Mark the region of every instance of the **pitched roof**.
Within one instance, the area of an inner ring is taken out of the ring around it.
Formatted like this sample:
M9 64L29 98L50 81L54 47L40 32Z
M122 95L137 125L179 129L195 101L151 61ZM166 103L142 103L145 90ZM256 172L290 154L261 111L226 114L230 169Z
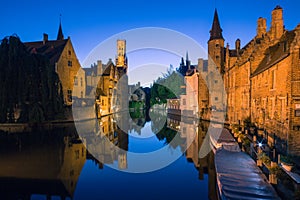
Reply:
M210 40L219 39L224 39L222 35L222 28L221 30L218 14L216 8L215 10L214 17L213 21L212 28L210 31Z
M57 63L67 43L68 39L64 39L66 40L57 40L47 41L44 43L43 41L29 42L24 43L30 53L35 53L40 54L45 56L49 59L50 63L50 65L55 65L56 61Z
M281 38L279 42L272 46L268 48L265 52L265 56L264 58L252 75L252 77L257 75L273 66L284 59L289 56L289 50L290 46L293 41L295 37L295 31L286 31Z

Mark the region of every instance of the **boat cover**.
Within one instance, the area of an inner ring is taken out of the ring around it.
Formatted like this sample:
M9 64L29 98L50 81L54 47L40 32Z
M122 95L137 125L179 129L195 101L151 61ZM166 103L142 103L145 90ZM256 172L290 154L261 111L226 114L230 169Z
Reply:
M219 192L220 199L245 199L249 200L260 199L280 199L274 189L260 169L256 165L254 161L250 156L243 152L236 152L228 151L224 149L220 149L216 152L215 159L215 163L217 178L217 184Z

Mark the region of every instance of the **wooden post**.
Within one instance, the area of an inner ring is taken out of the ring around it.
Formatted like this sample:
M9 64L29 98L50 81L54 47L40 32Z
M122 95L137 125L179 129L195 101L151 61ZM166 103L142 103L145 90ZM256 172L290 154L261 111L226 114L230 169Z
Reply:
M261 159L257 159L257 166L262 167L262 160ZM258 150L257 154L260 154L262 151L259 147Z
M257 146L256 142L257 140L256 135L254 135L253 138L253 146L256 147Z
M277 182L277 176L278 175L274 174L269 173L269 181L271 184L275 184L276 186ZM277 163L275 162L271 162L271 168L275 168L277 165Z

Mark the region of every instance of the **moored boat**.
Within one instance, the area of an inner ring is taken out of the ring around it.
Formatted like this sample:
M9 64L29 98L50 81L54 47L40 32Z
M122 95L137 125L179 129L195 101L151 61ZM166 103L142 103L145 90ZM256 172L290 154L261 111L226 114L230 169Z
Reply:
M219 196L219 199L223 200L228 199L243 199L247 200L262 199L280 199L274 189L260 169L256 165L254 161L250 156L243 152L236 152L228 151L224 149L220 149L216 151L215 159L215 163L217 179L217 188Z

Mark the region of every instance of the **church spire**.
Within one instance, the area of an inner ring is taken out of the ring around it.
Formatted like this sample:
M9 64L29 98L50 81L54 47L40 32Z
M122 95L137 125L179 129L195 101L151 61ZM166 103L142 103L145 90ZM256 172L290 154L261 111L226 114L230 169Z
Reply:
M61 19L61 14L60 16L60 23L57 37L57 40L63 40L64 38L63 31L62 33Z
M190 62L188 54L188 50L186 53L186 66L189 71L190 68Z
M210 32L210 40L219 39L224 39L222 35L222 28L221 30L218 14L217 9L215 9L214 17L211 31Z

